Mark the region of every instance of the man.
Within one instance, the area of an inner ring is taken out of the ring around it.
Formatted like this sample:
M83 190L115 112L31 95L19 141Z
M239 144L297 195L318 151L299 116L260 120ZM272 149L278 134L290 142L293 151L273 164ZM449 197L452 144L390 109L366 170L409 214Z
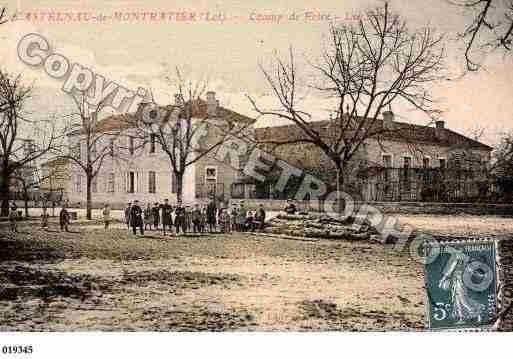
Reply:
M159 226L160 220L160 208L159 203L156 202L152 208L153 222L154 229L157 230Z
M106 231L109 227L110 221L111 221L110 212L110 208L109 204L106 203L104 206L103 213L102 211L104 222L104 227Z
M143 212L141 208L138 203L138 200L135 200L133 205L131 206L130 213L130 219L133 232L134 235L136 235L136 229L139 228L140 230L140 234L144 236L143 217L142 219Z
M144 211L144 228L146 231L148 226L151 231L154 220L153 217L153 213L152 208L150 203L148 203L147 206Z
M179 203L175 211L175 227L176 233L177 235L180 233L180 229L185 235L185 208Z
M290 215L294 215L296 213L297 209L295 205L291 200L287 200L287 205L284 210L286 213Z
M130 219L131 207L131 203L130 201L127 205L127 206L124 211L124 218L126 225L127 223L127 228L130 229Z
M260 231L263 231L265 226L266 213L264 208L262 203L261 205L260 203L258 210L257 209L256 220Z
M247 211L245 207L244 208L244 203L245 202L241 201L238 215L238 221L239 227L241 232L244 232L246 228Z
M214 200L211 200L207 206L207 223L209 228L209 232L211 233L216 231L216 219L217 209L216 204Z
M202 214L198 204L195 204L194 210L193 210L192 214L193 232L198 233L202 232L201 231L201 220Z
M230 216L230 222L232 226L232 231L235 232L239 231L238 222L238 211L237 206L238 205L234 204L231 211Z
M67 210L66 205L63 205L63 206L59 214L59 220L61 231L66 230L64 231L69 232L68 226L70 221L70 216L68 211Z
M162 215L162 223L163 235L166 235L166 227L169 227L169 231L170 231L172 235L172 227L173 223L172 216L173 209L171 205L169 203L168 199L164 199L164 203L161 207Z

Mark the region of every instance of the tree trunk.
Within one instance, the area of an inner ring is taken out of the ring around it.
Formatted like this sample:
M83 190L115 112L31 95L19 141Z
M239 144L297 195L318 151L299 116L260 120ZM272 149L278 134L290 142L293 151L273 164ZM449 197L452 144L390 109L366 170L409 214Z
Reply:
M9 213L9 175L5 173L2 173L0 177L0 197L1 205L0 216L5 217L7 217Z
M183 173L180 173L176 174L176 179L177 183L176 184L177 200L178 204L182 204L183 198L183 179L184 175Z
M92 218L92 187L91 189L92 183L92 177L88 172L86 175L86 218L89 220L93 219Z
M28 190L24 185L24 201L25 217L28 218L29 216L28 204L29 200L28 195Z
M345 179L343 168L342 166L337 166L336 169L337 173L336 177L337 195L337 211L340 215L345 209L345 202L341 194L344 190L344 177Z

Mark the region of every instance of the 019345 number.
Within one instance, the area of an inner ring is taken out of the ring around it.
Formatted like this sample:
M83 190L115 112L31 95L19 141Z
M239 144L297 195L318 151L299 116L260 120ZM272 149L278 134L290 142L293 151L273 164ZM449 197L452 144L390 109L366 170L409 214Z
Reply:
M2 347L2 354L31 354L33 353L33 349L32 345L5 345L3 346Z

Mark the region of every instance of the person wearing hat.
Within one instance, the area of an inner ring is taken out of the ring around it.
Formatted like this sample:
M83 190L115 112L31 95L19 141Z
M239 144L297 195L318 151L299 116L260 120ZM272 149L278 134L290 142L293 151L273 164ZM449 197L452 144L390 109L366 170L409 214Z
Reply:
M130 229L130 219L131 207L131 203L130 201L127 205L127 206L124 211L124 218L125 222L127 225L128 229Z
M236 204L233 204L232 209L230 214L231 220L230 220L232 228L232 231L236 232L239 231L238 222L238 209Z
M175 227L176 233L177 235L182 231L185 235L185 208L179 203L175 211Z
M212 199L209 203L207 207L206 213L207 217L207 223L209 228L209 232L211 233L216 231L216 219L217 209L215 201Z
M162 226L163 234L166 235L166 227L168 227L172 235L172 231L173 222L172 215L173 209L172 207L169 203L168 199L165 199L163 205L161 205L162 217Z
M144 228L146 231L148 226L151 231L153 224L154 220L153 217L153 213L152 208L150 203L148 203L147 206L144 211Z
M287 214L292 215L294 215L297 211L297 209L295 205L291 200L287 200L287 205L284 210Z
M139 228L140 230L140 234L144 236L143 217L143 212L139 204L138 200L135 200L133 205L131 207L130 214L130 218L132 230L134 235L136 234L136 229Z
M242 200L240 203L240 206L238 214L238 222L239 230L242 232L244 232L246 228L247 211L245 207L244 208L244 203Z
M266 213L263 204L260 204L256 214L256 221L259 227L259 231L263 231L265 226Z
M59 220L61 231L66 230L64 231L69 232L68 226L70 221L70 215L68 211L67 210L66 204L63 204L62 208L59 214Z
M160 212L159 203L156 202L152 208L153 222L154 229L157 230L159 226L160 218Z
M201 220L202 214L198 204L195 204L194 209L192 212L192 218L193 228L193 232L198 233L202 232L201 231Z

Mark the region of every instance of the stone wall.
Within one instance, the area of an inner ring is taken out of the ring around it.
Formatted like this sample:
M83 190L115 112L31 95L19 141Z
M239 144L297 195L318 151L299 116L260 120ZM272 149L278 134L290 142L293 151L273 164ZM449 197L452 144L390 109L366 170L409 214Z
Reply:
M513 215L513 204L453 203L412 202L355 202L356 211L363 204L376 207L384 213L409 214L461 214L482 215L486 214L491 215ZM308 203L307 201L295 201L295 202L300 211L305 209L310 212L318 212L325 208L329 212L336 208L334 201L325 201L324 205L315 200ZM257 207L262 203L267 210L279 211L285 207L287 202L284 200L271 200L249 199L244 199L244 203L249 207ZM241 200L232 200L232 202L238 203Z

